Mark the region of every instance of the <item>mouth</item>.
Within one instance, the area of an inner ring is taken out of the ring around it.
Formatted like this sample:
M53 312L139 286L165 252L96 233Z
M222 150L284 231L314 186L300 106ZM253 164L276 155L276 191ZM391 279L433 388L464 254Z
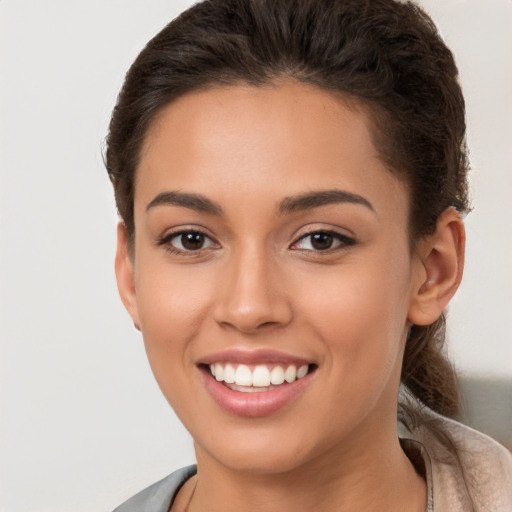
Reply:
M310 364L280 364L272 363L253 365L215 362L211 364L207 367L211 375L217 381L232 390L246 393L272 391L282 385L291 384L296 381L305 377L310 371L314 371L316 365Z
M276 412L284 408L291 403L307 388L318 368L317 364L300 360L279 361L277 357L271 357L265 362L260 356L257 362L238 354L232 358L224 357L212 358L198 365L207 389L215 401L226 411L237 416L256 417L265 416Z

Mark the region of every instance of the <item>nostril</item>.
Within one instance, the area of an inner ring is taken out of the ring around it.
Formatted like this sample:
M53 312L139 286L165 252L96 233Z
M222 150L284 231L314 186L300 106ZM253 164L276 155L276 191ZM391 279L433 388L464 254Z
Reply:
M285 325L285 322L265 320L261 320L256 317L244 316L233 317L217 322L221 325L228 328L231 327L245 334L252 334L261 331L270 330L274 328L278 328L283 325Z
M268 321L264 322L260 325L257 327L261 328L272 327L280 324L278 323L280 322L272 321Z
M263 263L259 263L256 269L251 263L255 256L251 253L251 260L245 264L240 263L233 266L233 276L223 279L222 290L218 295L213 315L216 322L224 327L231 326L244 333L248 334L263 329L269 329L288 324L293 317L291 303L285 293L280 289L277 280L269 277L262 267ZM261 260L266 260L262 256Z

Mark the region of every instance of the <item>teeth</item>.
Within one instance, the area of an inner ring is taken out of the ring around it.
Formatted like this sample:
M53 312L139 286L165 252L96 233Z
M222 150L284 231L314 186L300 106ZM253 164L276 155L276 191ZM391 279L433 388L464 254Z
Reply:
M295 381L297 376L297 370L295 366L291 365L289 365L284 374L285 380L289 383L291 383Z
M299 367L297 371L297 379L303 378L303 377L307 375L308 371L308 365L304 365L300 367Z
M284 382L291 383L306 376L309 369L309 365L303 365L298 368L294 365L289 365L285 368L276 364L271 370L265 365L258 365L251 371L248 365L241 364L237 366L232 364L215 363L210 365L210 371L217 381L222 381L228 384L232 384L233 389L239 386L259 388L267 388L272 385L275 386L283 384Z
M220 363L216 363L215 366L215 373L216 380L221 381L223 380L224 369L222 365Z
M277 366L272 369L272 370L270 374L270 379L272 384L275 385L279 385L283 383L285 379L284 371L282 367L278 366Z
M232 365L228 364L227 364L224 369L223 380L227 383L234 383L235 381L235 370Z
M254 370L252 377L252 385L256 387L266 387L270 385L271 381L270 376L270 372L266 366L258 365Z
M235 384L243 386L252 386L252 373L250 369L245 365L239 365L235 373Z
M231 385L226 386L233 390L245 393L255 393L263 391L267 391L275 388L271 386L263 388L261 388L250 386L239 386L235 384L229 384Z

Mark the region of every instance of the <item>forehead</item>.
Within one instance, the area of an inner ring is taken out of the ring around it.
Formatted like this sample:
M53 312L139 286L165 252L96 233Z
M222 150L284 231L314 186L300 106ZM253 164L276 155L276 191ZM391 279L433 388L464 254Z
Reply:
M192 91L178 98L162 109L151 124L145 137L143 153L151 150L152 146L166 138L165 142L181 146L183 142L190 150L206 149L206 144L217 147L230 145L234 151L237 147L259 142L268 147L272 141L282 148L281 154L289 145L300 142L305 151L310 148L303 145L305 138L312 144L322 139L324 146L331 144L335 147L341 142L339 138L341 125L350 126L343 135L345 139L349 136L366 144L365 150L374 154L375 149L371 141L371 125L366 109L353 97L291 80L292 81L258 87L245 84L208 88Z
M350 192L378 197L384 201L396 202L398 191L405 199L403 186L381 161L373 142L371 124L366 111L355 102L310 85L295 83L285 83L273 86L257 87L246 85L229 86L197 91L184 95L162 109L148 131L136 178L135 198L151 200L153 195L168 189L222 195L222 199L260 194L282 196L316 189L341 188Z

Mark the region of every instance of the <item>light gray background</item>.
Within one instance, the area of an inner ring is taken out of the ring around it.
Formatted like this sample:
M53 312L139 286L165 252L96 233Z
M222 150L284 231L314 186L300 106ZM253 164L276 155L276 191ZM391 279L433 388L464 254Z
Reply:
M110 186L102 164L100 149L111 110L125 71L147 40L191 2L155 0L1 0L0 5L0 111L1 355L1 512L70 512L108 511L131 494L178 467L193 462L192 442L158 391L148 367L139 333L133 328L117 296L113 268L116 215ZM467 100L475 211L467 218L468 251L465 281L450 310L450 352L462 372L512 376L512 201L512 107L512 2L508 0L425 0L420 3L430 12L456 55Z

